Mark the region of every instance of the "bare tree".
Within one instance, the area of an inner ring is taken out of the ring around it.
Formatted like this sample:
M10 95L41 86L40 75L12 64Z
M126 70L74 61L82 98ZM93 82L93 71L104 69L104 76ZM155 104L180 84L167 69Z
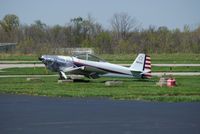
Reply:
M120 39L127 39L127 36L130 31L138 28L139 25L138 24L137 20L134 18L133 18L126 13L116 13L116 15L115 13L111 19L111 22L112 30L115 34L117 39L119 40Z

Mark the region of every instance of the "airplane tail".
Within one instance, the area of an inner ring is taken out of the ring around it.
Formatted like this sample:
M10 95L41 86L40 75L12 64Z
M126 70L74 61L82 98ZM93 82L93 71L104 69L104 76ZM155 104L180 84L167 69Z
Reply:
M145 54L140 53L137 57L133 63L130 67L130 70L134 77L141 78L151 78L151 60L150 56L149 56Z

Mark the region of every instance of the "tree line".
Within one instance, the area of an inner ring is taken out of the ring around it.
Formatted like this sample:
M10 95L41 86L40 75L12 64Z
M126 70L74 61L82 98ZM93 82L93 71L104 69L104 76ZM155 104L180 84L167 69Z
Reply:
M13 14L7 14L0 22L0 42L17 42L17 51L24 54L35 53L55 53L56 48L64 48L85 47L94 48L95 52L100 54L105 53L109 53L113 54L124 53L128 54L135 53L143 52L148 53L200 53L200 26L195 29L191 30L189 26L185 25L183 30L177 29L171 30L164 26L158 27L150 26L146 29L143 29L138 21L134 18L125 13L117 13L113 15L110 21L111 27L106 29L99 23L89 14L86 18L78 17L73 18L64 26L59 25L49 26L39 20L36 21L32 24L28 25L20 23L19 17Z

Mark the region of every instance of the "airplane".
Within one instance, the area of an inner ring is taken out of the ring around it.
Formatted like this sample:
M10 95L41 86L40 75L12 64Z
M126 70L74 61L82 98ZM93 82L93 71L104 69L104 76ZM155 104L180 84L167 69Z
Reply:
M48 69L55 72L58 72L61 80L66 79L71 79L69 75L82 75L88 78L97 79L95 78L106 77L117 77L138 78L151 78L151 60L150 56L147 55L142 53L139 54L130 67L127 67L110 63L94 55L86 53L76 55L72 56L51 55L43 55L37 59L43 62Z

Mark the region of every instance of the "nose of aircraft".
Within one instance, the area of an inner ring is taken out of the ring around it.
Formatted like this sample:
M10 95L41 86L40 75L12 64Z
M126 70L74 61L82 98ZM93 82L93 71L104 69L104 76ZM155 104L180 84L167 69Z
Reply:
M44 59L42 56L37 58L39 59L37 60L43 61Z

